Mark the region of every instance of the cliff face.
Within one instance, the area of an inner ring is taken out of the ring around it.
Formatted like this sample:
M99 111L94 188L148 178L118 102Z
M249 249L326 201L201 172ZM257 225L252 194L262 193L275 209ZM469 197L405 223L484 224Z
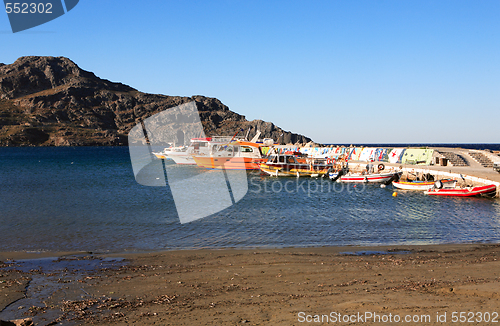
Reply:
M286 143L306 143L311 140L304 136L285 131L271 123L260 120L247 121L244 116L231 111L217 99L202 96L184 97L149 94L140 92L129 86L98 78L93 73L82 70L72 61L63 57L21 57L11 65L0 64L0 146L69 146L92 145L127 145L127 133L141 120L172 107L195 100L207 136L218 135L232 135L242 128L241 137L250 128L250 138L260 129L262 137L266 137Z

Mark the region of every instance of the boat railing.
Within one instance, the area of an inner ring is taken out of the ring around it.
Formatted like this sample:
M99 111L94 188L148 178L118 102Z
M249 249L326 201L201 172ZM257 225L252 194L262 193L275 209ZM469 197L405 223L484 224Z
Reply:
M211 142L214 143L228 143L232 141L240 140L241 139L236 139L230 136L214 136L210 137L212 138Z

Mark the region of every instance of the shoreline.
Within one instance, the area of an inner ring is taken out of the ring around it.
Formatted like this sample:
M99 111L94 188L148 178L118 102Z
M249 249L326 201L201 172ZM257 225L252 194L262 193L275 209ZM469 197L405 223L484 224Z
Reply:
M450 324L452 312L499 312L500 280L497 276L500 265L500 244L468 243L460 244L357 246L262 249L208 249L119 254L88 254L81 258L84 263L90 260L117 257L124 258L113 267L86 271L66 271L64 284L56 282L61 276L55 275L54 294L44 296L39 304L33 304L29 312L34 321L40 321L49 312L44 312L42 301L61 309L57 321L74 320L79 324L120 325L130 324L147 325L233 325L243 323L253 325L300 325L299 313L311 316L334 313L351 314L370 312L382 315L430 315L433 321L425 324ZM50 279L54 275L38 269L23 273L4 269L1 273L7 285L0 290L0 310L9 307L0 314L0 320L7 309L20 314L19 306L23 306L24 287L29 294L36 280L46 288L51 286ZM447 312L448 323L434 323L435 316ZM15 319L24 318L30 315L17 315ZM66 258L53 263L65 263Z
M329 251L333 253L341 254L344 252L379 251L395 251L399 250L418 251L432 250L437 251L454 248L458 249L477 246L500 246L500 241L498 242L477 242L455 243L404 244L400 244L346 245L318 246L299 246L277 247L231 247L209 248L188 248L184 249L180 248L170 249L142 250L119 251L113 252L85 251L53 251L49 250L33 251L0 251L0 262L24 261L31 260L70 257L93 257L97 258L101 257L110 258L114 258L139 257L145 255L180 253L215 252L233 252L268 251L282 251L295 250L299 251L308 250L312 250Z

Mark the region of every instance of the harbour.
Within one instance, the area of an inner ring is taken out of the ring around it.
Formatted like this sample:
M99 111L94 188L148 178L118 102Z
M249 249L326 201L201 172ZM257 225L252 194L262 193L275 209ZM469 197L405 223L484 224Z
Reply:
M0 326L151 325L290 325L363 324L454 325L462 323L497 324L500 312L500 192L499 86L500 2L340 1L246 2L242 1L125 3L59 0L48 3L5 3L4 44L0 64Z
M257 141L260 134L259 130L252 140L235 139L237 133L228 141L221 143L210 138L204 138L203 143L204 152L193 148L200 148L200 138L193 138L184 153L167 154L162 158L173 159L177 164L178 154L191 159L192 163L204 168L221 169L259 170L268 176L303 177L323 177L328 175L333 181L350 182L378 182L387 185L398 180L425 181L437 181L444 178L454 180L455 191L448 191L446 195L470 196L483 195L498 197L500 189L500 151L488 149L472 149L426 146L413 147L409 146L401 147L343 146L318 146L312 142L304 145L274 145L272 140L267 139L268 145ZM432 195L443 195L444 191L427 192ZM163 152L168 152L172 148L165 148ZM478 189L483 186L488 188ZM469 192L461 191L465 189Z

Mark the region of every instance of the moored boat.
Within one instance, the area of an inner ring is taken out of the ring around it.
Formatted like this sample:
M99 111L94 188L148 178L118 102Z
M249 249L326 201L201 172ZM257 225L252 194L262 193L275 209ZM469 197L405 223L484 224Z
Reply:
M185 165L197 165L192 155L203 156L209 154L209 148L211 144L221 144L229 142L232 138L229 136L214 136L216 137L211 137L191 138L189 146L184 146L172 148L169 150L165 148L164 153L165 158L172 159L176 164ZM164 158L159 156L155 154L159 158Z
M343 182L367 183L384 183L399 178L403 172L398 172L394 171L394 172L367 173L366 174L360 173L348 173L340 177L340 181Z
M194 160L198 166L210 169L226 169L249 170L259 169L259 164L266 160L263 156L260 148L261 144L255 142L238 140L227 143L210 144L208 155L204 156L197 155L193 155Z
M168 155L174 152L184 152L188 149L187 148L186 146L179 146L177 147L172 147L164 148L162 151L158 152L152 152L153 156L154 154L156 158L161 159L171 159Z
M366 167L366 171L361 172L357 172L349 171L349 167L347 163L343 170L343 173L339 176L339 172L334 172L330 173L330 178L335 180L337 179L342 182L363 183L385 183L387 184L393 181L397 181L402 174L402 171L397 171L393 170L384 172L385 166L382 164L378 164L376 172L373 164L369 163Z
M289 154L271 154L265 163L260 163L260 170L265 173L271 176L292 177L317 177L327 175L333 168L332 164L328 164L324 159L318 160L311 158L302 158L291 153Z
M434 187L435 186L435 182L431 181L393 181L392 183L394 187L404 190L418 190L423 191L428 190ZM444 180L439 180L444 188L455 188L457 180L449 179L442 179Z
M457 187L453 188L443 188L439 189L435 187L428 190L426 194L430 195L443 196L449 196L468 197L483 196L492 197L496 195L497 190L495 185L486 185L484 186Z

